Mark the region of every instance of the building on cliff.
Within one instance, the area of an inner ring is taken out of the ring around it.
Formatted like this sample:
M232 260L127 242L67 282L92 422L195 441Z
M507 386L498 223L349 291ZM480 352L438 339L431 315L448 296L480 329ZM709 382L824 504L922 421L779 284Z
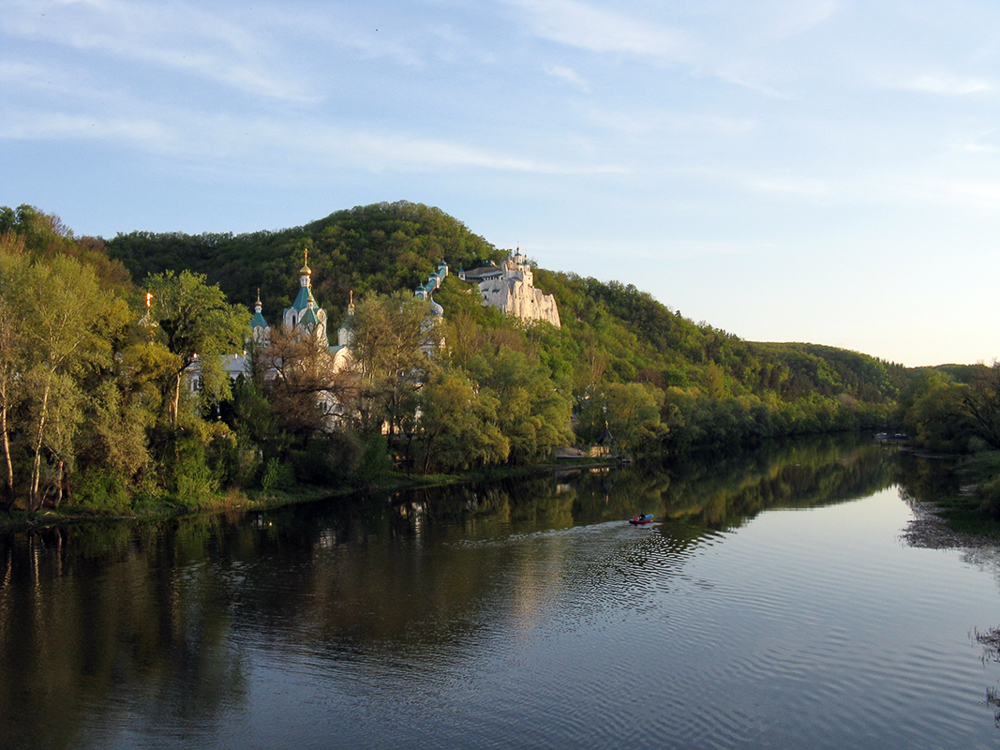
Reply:
M500 266L490 265L468 271L460 270L458 274L460 279L477 284L484 303L499 308L507 315L517 317L525 321L545 321L557 327L561 327L557 304L553 296L544 294L541 290L534 287L532 267L518 247L515 254L507 256Z

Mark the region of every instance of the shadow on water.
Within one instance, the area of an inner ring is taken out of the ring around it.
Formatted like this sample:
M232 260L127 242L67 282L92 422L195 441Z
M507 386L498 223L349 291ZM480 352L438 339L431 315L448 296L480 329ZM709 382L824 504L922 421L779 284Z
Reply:
M492 540L616 522L637 513L653 513L662 522L648 539L675 554L718 532L736 528L768 508L821 506L862 497L893 484L897 454L858 437L847 436L771 445L747 455L704 457L679 464L566 471L532 479L365 496L250 513L241 512L145 524L95 525L0 535L0 724L0 747L96 747L110 734L121 740L122 726L142 737L169 731L176 745L194 745L246 711L249 688L247 644L294 656L306 646L310 657L371 669L371 663L429 663L436 669L457 655L467 634L490 629L491 606L501 598L507 611L525 611L508 601L540 592L525 584L524 549ZM642 560L617 560L623 567L642 565ZM639 555L655 552L651 547L630 550Z

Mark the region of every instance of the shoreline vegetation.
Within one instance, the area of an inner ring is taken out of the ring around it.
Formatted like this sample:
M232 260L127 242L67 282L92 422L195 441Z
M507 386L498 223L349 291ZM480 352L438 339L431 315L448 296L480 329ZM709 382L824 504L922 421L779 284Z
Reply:
M1000 516L997 512L996 486L1000 481L1000 450L979 452L959 458L953 469L957 486L929 500L935 512L951 531L966 536L970 536L995 543L1000 541ZM965 543L975 543L975 538Z
M423 486L545 470L556 450L573 445L634 459L677 460L695 454L739 455L778 438L857 431L907 433L920 448L957 455L1000 449L1000 368L981 365L909 368L861 353L816 344L753 342L686 317L631 285L545 270L530 260L535 288L557 303L560 323L524 320L487 305L461 269L487 270L523 253L496 247L439 209L402 201L354 207L301 227L241 235L132 232L108 239L76 236L58 218L30 206L0 207L0 518L29 525L55 518L129 518L183 514L216 507L270 507L297 499L331 497L365 488ZM1000 471L979 480L976 496L983 511L1000 519Z
M536 464L451 474L422 475L394 472L364 486L348 485L329 487L302 484L265 492L259 489L250 491L232 490L203 500L196 506L180 502L145 503L125 513L106 510L82 508L70 505L31 513L26 511L0 512L0 532L32 531L81 525L132 522L151 523L196 516L271 510L287 506L379 493L390 494L424 488L435 488L561 473L615 468L623 465L622 456L607 455L600 457L562 458ZM1000 543L1000 522L980 488L991 486L1000 480L1000 450L963 455L936 453L913 448L909 452L915 457L934 464L949 463L945 473L933 472L929 487L918 480L913 487L908 486L916 517L904 535L913 544L926 547L974 547Z
M458 474L418 475L394 473L377 482L362 486L323 487L312 485L298 485L265 493L261 490L233 491L206 499L198 506L177 502L150 503L141 505L125 513L106 510L83 508L71 505L31 512L20 510L0 513L0 532L36 530L90 523L155 522L192 516L221 514L231 511L263 511L287 506L375 493L395 493L409 490L469 484L571 471L612 468L623 464L619 457L576 458L516 467L509 467Z

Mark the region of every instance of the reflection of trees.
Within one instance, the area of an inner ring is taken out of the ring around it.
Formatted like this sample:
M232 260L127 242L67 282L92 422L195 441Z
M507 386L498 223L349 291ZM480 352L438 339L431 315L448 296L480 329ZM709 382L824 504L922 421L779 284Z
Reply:
M694 466L672 482L672 490L664 505L664 513L672 517L687 516L711 528L718 529L737 525L767 509L779 507L810 507L857 499L890 485L893 479L894 456L874 445L855 441L822 440L788 445L783 450L774 448L725 464Z
M607 478L581 475L576 484L577 506L582 515L576 522L613 519L639 512L651 512L673 520L686 519L689 523L709 529L721 529L738 525L765 509L779 507L809 507L863 497L892 483L896 454L855 436L770 444L757 451L736 456L709 455L666 467L637 467L615 471L612 489L607 490Z
M914 508L916 518L902 536L911 546L962 550L962 563L991 572L995 578L1000 572L1000 560L995 540L954 530L935 512L935 501L945 498L953 498L959 496L961 478L954 459L904 454L899 463L900 497ZM971 635L983 648L982 664L1000 664L1000 626L981 631L976 626ZM996 726L1000 729L1000 688L989 685L986 689L986 704L993 707ZM921 504L931 510L919 513Z
M117 527L55 530L0 537L0 713L6 741L17 747L80 747L84 719L92 733L97 718L144 717L146 726L129 725L140 731L153 731L160 725L202 727L213 722L216 713L243 690L242 668L235 652L224 646L229 633L229 613L218 605L203 568L185 566L185 533L161 535L156 527Z
M982 658L984 665L988 663L1000 663L1000 628L993 628L984 632L974 629L973 634L976 641L984 647ZM986 688L986 704L994 707L994 715L996 727L1000 728L1000 690L994 686Z
M954 471L955 459L926 456L905 452L900 454L898 480L901 486L901 496L912 505L915 502L932 502L941 498L958 495L959 488L959 475Z
M637 569L674 567L710 530L734 526L767 507L815 505L862 496L890 482L894 454L857 442L817 441L663 469L642 466L351 498L259 512L186 518L160 524L91 526L0 537L0 727L16 726L15 746L75 747L93 739L96 725L121 726L126 716L146 722L135 731L154 732L163 725L187 727L190 745L245 702L247 664L240 642L275 648L293 661L301 646L319 657L372 669L381 661L432 664L436 673L464 656L462 644L478 642L469 634L499 632L497 618L514 618L526 628L566 586L615 592L632 584ZM594 560L573 560L567 536L531 543L533 533L621 519L641 510L669 518L657 533L628 534L611 552L603 547ZM513 535L529 542L506 543Z

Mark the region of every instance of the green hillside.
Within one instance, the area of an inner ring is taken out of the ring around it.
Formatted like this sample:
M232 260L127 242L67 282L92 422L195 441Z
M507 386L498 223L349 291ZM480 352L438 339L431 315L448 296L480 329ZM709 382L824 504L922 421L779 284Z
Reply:
M304 250L308 249L316 296L334 317L343 313L350 290L359 298L370 292L389 293L418 286L442 259L455 270L502 258L504 253L437 208L405 202L354 207L296 229L238 235L132 232L105 241L110 257L123 263L137 281L152 272L189 270L205 274L210 282L217 283L231 301L250 305L259 287L265 310L274 313L290 304ZM892 400L906 380L905 369L856 352L809 344L762 344L743 341L733 334L689 321L635 286L536 269L536 285L556 297L568 336L550 333L548 344L563 352L571 363L595 346L607 358L606 377L618 382L648 382L659 388L697 388L711 397L770 396L789 402L815 395L830 398L844 396L878 405ZM543 352L557 368L558 352ZM518 328L513 322L496 320L494 325ZM438 300L449 300L446 291Z
M905 368L863 354L815 344L750 343L731 333L692 322L633 285L538 269L535 285L556 297L564 327L560 331L547 326L528 327L482 309L467 287L452 276L436 296L451 322L506 335L521 349L542 362L562 392L572 396L580 439L593 439L604 427L602 418L587 411L607 410L606 395L591 397L605 385L632 386L630 397L659 413L661 423L649 434L670 448L727 447L753 443L770 436L878 426L889 420L897 393L909 379ZM127 234L106 241L109 255L127 266L135 278L168 269L198 271L220 286L230 299L250 303L259 286L266 311L273 315L289 304L305 248L314 272L316 296L336 321L343 313L351 289L359 299L370 293L388 294L417 287L442 259L454 270L501 258L504 253L439 209L405 202L356 207L296 229L240 235ZM619 424L619 429L634 432L634 426Z
M206 275L212 283L217 283L232 302L252 305L259 287L264 308L273 311L288 306L297 289L296 282L304 251L309 250L309 264L314 273L316 297L330 310L340 312L346 307L350 290L360 297L369 292L389 293L421 284L443 259L454 268L474 266L479 259L499 260L504 254L439 209L405 202L361 206L337 212L302 227L237 235L131 232L105 241L110 256L123 264L138 282L152 272L188 270Z
M901 392L914 393L912 372L867 355L815 344L750 343L729 332L692 322L632 285L535 268L535 285L557 300L563 327L523 323L481 303L478 290L451 273L433 298L445 310L441 325L426 326L430 305L412 293L444 259L454 271L500 260L507 254L437 208L401 202L357 207L298 228L239 235L136 232L108 239L76 237L54 217L27 206L0 209L0 423L4 453L3 504L34 509L69 498L99 508L124 508L165 497L194 505L225 490L259 488L267 492L298 481L328 486L370 483L394 470L412 473L451 472L548 461L556 448L600 446L622 455L674 456L689 450L739 450L771 437L877 427L891 420ZM312 271L313 294L328 314L331 333L342 323L349 293L354 291L352 366L337 371L325 345L273 328L270 345L247 344L249 309L260 289L265 315L273 324L295 296L305 251ZM231 384L219 355L238 353L247 345L248 375Z

